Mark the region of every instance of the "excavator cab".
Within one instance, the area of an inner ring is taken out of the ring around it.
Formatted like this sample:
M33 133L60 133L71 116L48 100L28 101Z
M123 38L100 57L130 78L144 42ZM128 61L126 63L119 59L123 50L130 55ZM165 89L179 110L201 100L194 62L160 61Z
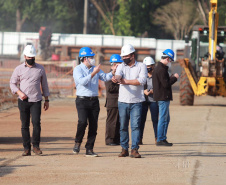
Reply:
M226 35L225 37L226 31L226 26L218 27L217 34L217 42L215 55L215 59L214 63L217 65L217 69L213 64L207 72L207 69L203 63L203 61L207 61L209 58L210 53L209 52L208 47L209 49L208 37L209 39L209 28L205 26L201 25L197 25L193 27L192 33L191 46L189 49L191 51L190 54L189 60L197 76L198 79L202 76L217 76L215 75L214 74L214 70L218 76L223 76L225 81L226 79L226 58L223 57L225 57L226 47L223 48L221 45L226 41ZM214 62L206 62L211 64ZM203 68L204 66L204 70L203 72Z

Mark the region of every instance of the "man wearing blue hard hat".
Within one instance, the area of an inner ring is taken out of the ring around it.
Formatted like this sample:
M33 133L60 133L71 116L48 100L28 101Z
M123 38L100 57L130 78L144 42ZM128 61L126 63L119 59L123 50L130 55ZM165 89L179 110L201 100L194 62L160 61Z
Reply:
M116 70L117 66L113 67L111 72L106 74L100 69L100 64L95 66L94 52L88 47L82 47L79 52L79 57L81 64L75 67L73 72L73 76L75 81L76 87L76 93L77 97L75 102L78 114L78 120L77 131L75 139L75 145L73 149L74 153L78 154L80 150L80 146L82 142L85 132L87 125L89 125L88 138L85 146L86 150L86 157L96 157L98 156L93 150L94 145L97 133L98 119L100 109L98 97L98 83L99 79L103 81L110 81L113 76Z
M168 66L173 60L174 62L174 52L170 49L166 49L163 53L161 60L155 68L153 72L153 96L154 100L158 102L159 110L159 118L157 132L157 141L156 145L159 146L172 146L173 144L168 142L166 137L169 123L170 119L169 110L170 101L174 100L173 99L172 94L172 90L171 86L176 82L179 77L180 76L176 73L170 76L169 75L168 70Z
M107 81L106 83L105 81L106 93L106 101L105 106L107 109L106 129L105 136L105 144L111 146L121 145L120 144L120 124L119 119L118 102L119 88L119 84L111 81ZM122 57L118 54L113 54L110 58L110 62L112 66L115 66L122 63L124 61L120 58Z

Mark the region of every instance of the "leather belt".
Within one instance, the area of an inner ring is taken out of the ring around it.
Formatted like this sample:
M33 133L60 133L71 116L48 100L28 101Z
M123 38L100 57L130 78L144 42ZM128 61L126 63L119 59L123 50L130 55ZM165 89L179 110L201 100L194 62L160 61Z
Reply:
M89 97L85 96L77 96L77 98L81 99L94 100L98 99L98 96Z

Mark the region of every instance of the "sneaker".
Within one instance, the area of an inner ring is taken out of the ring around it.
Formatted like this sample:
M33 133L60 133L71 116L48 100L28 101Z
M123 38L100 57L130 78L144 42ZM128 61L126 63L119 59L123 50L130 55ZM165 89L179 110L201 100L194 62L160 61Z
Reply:
M141 158L141 156L138 152L138 149L133 149L132 148L130 157L133 158Z
M157 138L155 138L155 144L157 144Z
M174 144L172 143L168 143L168 141L167 140L163 140L158 142L157 142L156 146L172 146Z
M73 150L73 153L77 154L81 151L80 150L81 143L75 143Z
M31 154L31 150L29 149L24 149L24 151L22 155L23 156L30 156Z
M42 152L39 147L33 147L33 152L37 155L41 155L42 153Z
M122 152L117 156L120 157L124 157L129 156L129 154L128 150L127 150L123 148L122 147Z
M98 157L98 154L94 153L93 150L94 149L90 149L86 150L86 157Z

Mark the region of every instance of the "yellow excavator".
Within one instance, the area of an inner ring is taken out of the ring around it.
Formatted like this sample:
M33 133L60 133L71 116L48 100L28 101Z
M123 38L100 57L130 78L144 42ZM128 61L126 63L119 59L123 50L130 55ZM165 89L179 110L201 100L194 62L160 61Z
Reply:
M224 34L226 30L226 27L218 27L219 14L217 12L217 0L210 0L211 8L209 14L209 18L208 27L202 26L195 26L193 30L196 34L195 44L193 44L191 54L196 55L195 59L191 57L190 58L186 58L180 62L182 67L182 71L180 81L180 105L194 105L194 95L199 96L207 95L216 96L226 96L226 77L225 79L226 74L225 65L224 54L223 50L221 46L217 45L220 41L224 41ZM200 57L200 52L201 50L200 43L202 38L208 38L208 51L205 55Z

